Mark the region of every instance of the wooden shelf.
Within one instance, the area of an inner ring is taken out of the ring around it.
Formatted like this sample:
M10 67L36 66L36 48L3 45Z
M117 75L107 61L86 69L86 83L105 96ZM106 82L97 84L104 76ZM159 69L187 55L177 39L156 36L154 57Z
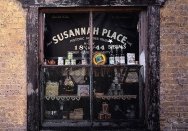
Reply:
M90 65L41 65L41 67L46 68L71 68L73 67L78 68L85 67L87 67L85 68L90 67Z
M77 129L83 127L88 127L92 126L96 128L101 128L105 127L107 130L107 127L113 128L124 127L136 127L140 129L144 128L144 125L143 120L134 119L120 120L95 120L92 122L89 120L65 120L61 119L63 120L45 120L42 125L44 127L65 127L63 128L70 127L75 127Z
M104 95L102 96L94 96L98 99L109 100L113 100L111 99L116 100L125 100L136 99L137 97L137 95L118 95L110 96Z
M124 67L129 68L127 67L133 68L137 68L143 66L138 64L131 65L123 64L124 65L118 64L120 65L93 65L94 68L113 68L111 67L115 68L113 67L121 68L119 67Z
M45 120L42 125L44 127L52 127L50 126L55 127L63 127L61 126L66 127L75 127L73 126L78 127L79 124L79 127L91 126L91 122L88 120L67 120L61 119L63 120Z
M143 66L138 64L130 65L125 64L121 65L120 64L118 65L92 65L94 68L110 68L114 67L112 68L117 67L117 68L120 67L118 68L122 67L126 67L129 68L127 67L133 68L137 68ZM86 65L76 64L78 65L52 65L42 64L41 67L57 67L55 68L59 67L63 67L67 68L74 67L88 67L92 66L90 64Z
M136 99L137 97L137 95L116 95L112 96L104 95L102 96L96 96L94 97L98 99L109 100L125 100ZM72 100L72 101L76 100L78 101L82 98L89 98L89 96L82 96L72 95L68 95L66 96L45 96L45 99L48 100L68 100L66 101Z
M78 101L82 98L87 98L90 96L84 96L70 95L63 95L61 96L45 96L45 99L48 100L65 100L69 101L70 100L74 101L77 100Z

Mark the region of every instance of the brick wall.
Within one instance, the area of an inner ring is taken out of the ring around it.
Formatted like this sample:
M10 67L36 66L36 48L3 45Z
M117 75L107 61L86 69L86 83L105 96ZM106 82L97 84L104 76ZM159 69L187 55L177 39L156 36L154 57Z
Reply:
M161 69L160 73L161 79L160 97L161 103L161 113L160 117L161 121L161 130L166 131L180 131L185 131L188 127L188 0L168 0L165 5L161 10Z
M12 131L21 130L25 130L26 128L26 91L26 34L26 13L23 9L21 4L16 0L0 0L0 131L8 130L14 130Z
M161 108L161 113L160 117L161 123L161 131L169 131L174 130L185 131L188 126L188 57L188 0L168 0L164 6L161 10L161 86L160 90ZM16 0L0 0L0 130L26 130L26 122L27 102L26 98L27 94L26 83L26 37L26 11L23 9L21 4Z

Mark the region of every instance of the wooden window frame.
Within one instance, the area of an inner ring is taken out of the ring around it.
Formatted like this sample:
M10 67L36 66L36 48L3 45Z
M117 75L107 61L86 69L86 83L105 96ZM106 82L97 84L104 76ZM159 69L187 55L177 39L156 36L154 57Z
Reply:
M139 10L144 10L142 16L140 26L141 36L143 39L139 40L145 44L144 48L146 51L146 71L145 94L145 109L146 111L145 118L147 126L147 129L160 129L159 118L159 92L160 82L159 73L160 61L159 63L160 58L159 54L160 54L159 30L160 20L160 6L153 6L149 6L139 7ZM43 24L41 18L41 10L45 12L52 11L69 11L73 8L57 8L57 10L52 9L42 8L33 6L28 9L27 26L27 41L28 45L27 46L27 76L28 99L27 110L28 118L27 120L28 130L39 130L40 126L39 115L40 117L39 89L39 85L38 80L40 79L39 76L38 68L42 60L39 58L43 58L41 56L39 57L40 52L42 52L40 43L43 41L43 37L39 36L42 32L41 25ZM85 8L73 7L74 11L83 11L87 10L104 11L109 11L109 9L112 11L138 11L138 7L111 7L103 8L105 7L99 8Z

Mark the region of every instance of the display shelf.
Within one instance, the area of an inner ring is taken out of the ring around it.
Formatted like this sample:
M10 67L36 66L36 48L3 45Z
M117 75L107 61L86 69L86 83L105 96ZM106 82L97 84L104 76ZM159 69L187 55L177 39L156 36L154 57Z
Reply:
M88 126L88 127L92 125L92 123L88 120L65 120L61 119L63 120L45 120L42 125L44 127L63 127L61 126L66 127L75 127L79 125L79 127L84 127Z
M48 100L68 100L66 101L72 100L73 101L77 100L78 101L82 98L89 98L89 96L84 96L70 95L65 95L63 96L45 96L45 99Z
M122 127L120 126L124 127L126 124L126 126L130 126L143 127L143 124L140 124L144 122L143 121L134 119L130 119L128 120L115 120L117 121L113 120L96 120L92 122L88 120L45 120L42 125L44 127L63 127L61 126L66 127L77 127L79 124L79 127L90 127L92 126L96 128L98 127L102 128L103 127ZM132 124L132 125L130 124L131 122Z
M126 67L133 68L137 68L142 66L143 65L135 64L131 65L123 64L120 64L116 65L93 65L94 68L113 68L124 67L128 68Z
M91 66L89 65L80 65L82 64L76 65L52 65L42 64L41 67L46 68L69 68L73 67L78 68L84 67L87 68Z
M136 99L137 97L137 95L124 95L110 96L105 95L103 96L94 96L98 99L107 100L112 100L110 99L115 100L125 100Z
M87 67L85 68L92 66L95 68L118 68L123 67L126 68L124 67L134 69L141 67L143 65L137 64L129 65L125 64L121 65L122 64L114 65L89 65L91 64L85 65L78 64L76 65L53 65L41 64L41 67L45 68L49 68L47 67L51 68L55 67L56 68L63 68L64 66L64 68L79 67Z
M133 33L129 36L124 36L124 31L118 33L118 29L113 31L105 28L107 27L93 28L92 22L89 26L97 34L91 34L93 33L83 35L84 39L77 41L71 34L70 39L61 40L59 44L53 44L45 48L39 66L41 80L40 84L41 100L41 126L54 128L55 127L59 127L63 129L70 127L76 128L79 127L88 127L91 129L103 127L113 128L126 127L132 123L137 124L136 119L141 119L142 115L142 80L141 73L142 65L139 64L139 45L137 37L131 38L131 36L135 36L135 30L137 26L137 20ZM82 28L75 28L75 32L79 29L83 32L86 26L81 26ZM46 20L52 20L50 14L46 15ZM120 22L125 23L122 19L122 15L116 18L121 18ZM69 14L72 18L76 18L73 14ZM110 18L114 14L106 14ZM90 14L90 20L95 17ZM53 111L58 113L53 117ZM53 37L58 38L59 33ZM44 44L52 41L47 40ZM69 31L74 31L70 27ZM47 113L52 111L52 117L50 113ZM61 18L65 18L64 14ZM47 34L44 38L48 38ZM61 34L62 37L66 34ZM95 23L94 26L98 27Z
M139 120L137 119L129 119L125 120L94 120L93 123L93 127L96 127L94 128L99 129L104 128L108 130L108 129L110 130L114 128L115 131L115 128L118 128L118 131L121 131L121 126L125 131L124 127L131 128L139 128L139 131L142 131L140 130L144 127L143 124L144 126L144 121L140 119Z

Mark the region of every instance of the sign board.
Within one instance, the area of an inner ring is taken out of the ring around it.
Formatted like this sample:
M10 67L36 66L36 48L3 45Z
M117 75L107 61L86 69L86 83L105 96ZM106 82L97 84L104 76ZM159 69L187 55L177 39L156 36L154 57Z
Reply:
M71 51L75 54L81 54L82 50L89 51L90 47L89 38L90 34L89 19L89 13L61 13L57 14L45 14L45 30L44 47L44 51L45 57L62 57L67 58L67 52ZM114 50L122 51L125 53L129 53L134 52L137 56L138 54L139 47L137 26L138 22L138 13L93 13L93 28L92 32L93 36L93 52L98 51L108 53L111 49Z

